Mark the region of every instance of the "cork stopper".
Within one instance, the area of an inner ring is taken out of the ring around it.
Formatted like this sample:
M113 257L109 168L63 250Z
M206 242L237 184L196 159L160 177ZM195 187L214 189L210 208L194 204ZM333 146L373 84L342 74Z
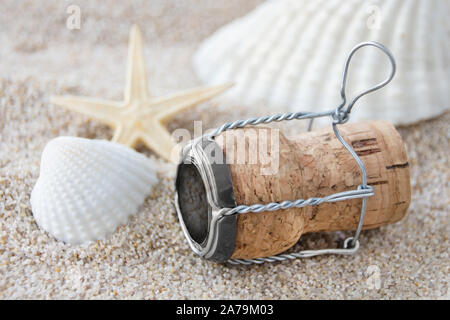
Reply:
M232 180L234 196L238 205L264 204L286 200L307 199L311 197L323 197L334 193L356 189L361 183L361 174L357 163L335 136L331 128L323 129L301 134L289 140L275 129L254 127L248 127L222 133L216 140L226 156ZM370 121L341 125L339 128L344 138L354 149L366 167L368 182L374 189L375 196L368 197L366 215L362 229L370 229L399 221L406 214L410 201L410 182L409 167L404 146L400 136L392 124L385 121ZM310 232L346 230L354 230L358 224L361 207L361 198L345 201L291 209L238 215L236 243L232 258L250 259L278 254L288 249L296 243L302 234Z

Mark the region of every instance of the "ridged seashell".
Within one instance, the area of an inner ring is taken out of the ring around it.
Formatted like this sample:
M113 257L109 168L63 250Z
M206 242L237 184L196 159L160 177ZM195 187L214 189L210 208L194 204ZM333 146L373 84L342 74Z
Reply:
M78 244L103 238L114 231L118 226L126 223L129 216L136 213L146 197L150 194L157 179L152 160L123 145L103 140L95 140L73 137L59 137L50 141L44 149L41 159L40 175L31 194L31 203L33 214L38 225L56 238L72 244Z
M317 111L333 109L340 103L340 86L345 59L352 48L362 41L378 41L391 50L397 62L397 73L392 82L384 88L361 99L351 116L355 119L373 119L382 118L398 124L406 124L438 115L450 107L449 89L450 81L450 32L448 16L450 9L450 0L380 0L371 2L360 0L347 1L335 0L308 1L303 0L266 1L249 14L223 27L202 43L194 58L194 68L200 79L211 84L232 81L237 84L224 97L242 105L251 106L265 105L273 108L274 112L287 111ZM347 96L350 100L355 93L382 81L388 74L388 59L371 46L357 52L350 65L347 92Z

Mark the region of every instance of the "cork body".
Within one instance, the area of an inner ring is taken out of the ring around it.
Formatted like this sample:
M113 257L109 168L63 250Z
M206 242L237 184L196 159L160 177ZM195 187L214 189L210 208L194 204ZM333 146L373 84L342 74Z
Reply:
M247 205L327 196L333 193L356 189L361 183L361 174L357 163L335 136L331 128L304 133L289 140L280 133L276 135L271 134L276 129L252 127L225 132L217 141L224 151L231 174L235 199L238 205ZM368 198L366 214L363 229L370 229L399 221L406 214L410 201L410 184L409 167L404 146L400 136L392 124L385 121L372 121L341 125L339 129L345 139L354 149L366 167L368 184L373 186L375 195ZM303 233L325 231L348 230L357 228L361 207L361 198L339 202L270 212L250 213L238 215L236 245L232 258L255 258L273 255L283 252L295 244ZM277 161L277 167L272 166L272 170L261 170L268 162L268 158ZM258 162L253 155L261 155L261 147L265 150L266 157L258 157ZM242 157L242 150L247 154Z

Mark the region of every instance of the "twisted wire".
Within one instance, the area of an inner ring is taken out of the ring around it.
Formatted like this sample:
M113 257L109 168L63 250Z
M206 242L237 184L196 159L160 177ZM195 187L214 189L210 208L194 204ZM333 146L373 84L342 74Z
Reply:
M270 256L262 258L248 259L229 259L227 262L231 264L237 265L241 264L242 265L261 264L267 262L280 262L288 260L293 260L299 258L307 258L327 254L334 254L349 255L353 254L357 252L360 246L359 241L356 240L355 245L351 247L348 247L348 243L354 239L352 236L344 241L344 248L325 249L315 250L305 250L298 252L285 254L281 254L274 256Z
M267 124L273 122L278 122L288 120L294 120L311 119L319 117L330 116L334 114L335 110L330 111L316 113L314 112L294 112L296 113L289 112L282 114L277 114L259 117L255 117L242 120L237 120L233 122L228 122L219 127L207 136L211 138L215 137L219 135L224 131L233 129L242 128L249 125Z
M352 199L369 197L374 195L373 187L366 185L367 186L360 185L357 190L353 190L342 192L336 193L322 198L314 197L305 200L303 199L298 199L294 201L290 201L274 202L266 204L256 204L248 206L242 205L237 206L222 214L224 216L228 216L236 214L243 214L251 212L257 213L265 211L274 211L282 209L299 208L307 206L313 206L321 204L327 202L335 202Z

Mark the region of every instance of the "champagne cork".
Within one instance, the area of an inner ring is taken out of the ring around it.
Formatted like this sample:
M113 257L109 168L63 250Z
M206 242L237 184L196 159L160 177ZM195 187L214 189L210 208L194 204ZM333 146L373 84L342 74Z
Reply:
M263 204L314 197L323 197L331 194L355 189L362 183L361 172L355 160L336 137L331 127L301 134L291 139L287 139L279 132L278 148L272 148L271 131L276 129L253 127L248 127L222 133L221 138L216 140L226 156L232 180L234 194L237 205ZM374 188L374 196L368 197L363 229L371 229L399 221L406 214L410 201L410 178L408 161L402 139L392 124L385 121L369 121L349 124L339 125L339 130L346 141L355 151L362 161L367 171L368 184ZM362 202L361 198L338 202L267 212L239 214L237 221L236 243L232 258L249 259L279 254L293 246L304 233L325 231L354 230L358 225ZM245 151L250 154L262 146L270 153L270 158L278 159L277 171L270 174L261 174L263 165L249 156L237 162L238 152L233 152L230 159L230 147L237 149L238 143L245 143ZM246 138L251 129L259 138L257 145ZM234 139L227 139L229 132L233 132ZM265 129L265 135L258 134Z

